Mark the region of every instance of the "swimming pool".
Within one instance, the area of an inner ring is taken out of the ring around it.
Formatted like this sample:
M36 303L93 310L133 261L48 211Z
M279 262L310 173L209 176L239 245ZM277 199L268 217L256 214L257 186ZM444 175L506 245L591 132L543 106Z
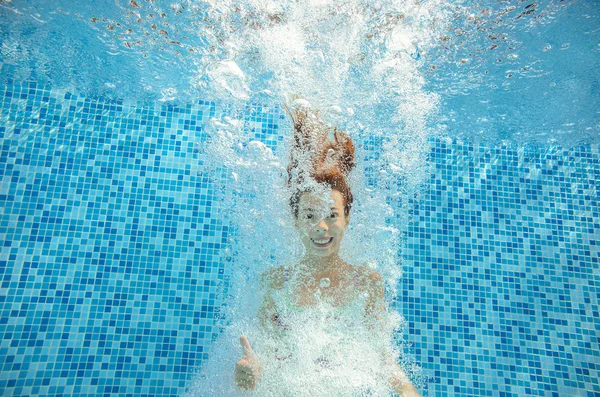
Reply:
M0 227L0 393L9 396L174 396L183 393L196 368L206 359L219 333L222 300L232 280L235 258L243 248L277 262L283 254L259 239L232 243L236 236L273 231L260 217L278 209L264 205L263 179L276 180L279 160L286 161L286 140L291 127L278 97L257 89L269 70L255 70L261 77L240 88L220 91L198 77L199 92L189 88L195 45L184 22L196 19L199 12L187 3L124 2L115 7L52 3L31 5L0 1L1 52L0 193L2 216ZM429 116L417 140L391 142L417 153L416 159L391 149L389 130L373 132L366 120L384 121L390 98L381 98L377 110L353 97L355 121L345 125L355 134L361 157L358 186L371 189L361 202L384 220L379 233L363 244L372 249L380 238L395 250L393 260L403 271L393 304L408 322L403 335L407 359L423 369L414 373L428 382L424 396L600 396L599 369L600 227L598 182L600 178L598 50L598 2L505 3L506 16L486 17L500 5L468 5L480 12L480 25L501 27L477 37L478 27L450 25L457 37L471 36L467 46L419 48L397 44L415 63L424 81L398 84L425 101L413 104ZM233 199L253 205L255 220L241 224L229 205ZM170 19L169 43L153 25L149 15L161 7ZM380 173L390 154L403 155L405 171ZM368 199L372 191L395 209L392 217ZM352 68L345 78L358 86L371 80ZM243 143L232 154L217 142ZM503 57L491 52L472 53L497 44ZM129 34L121 33L137 23L144 27ZM419 127L421 112L415 115L411 129ZM369 259L369 253L353 252L358 259ZM270 151L249 143L260 140ZM386 255L376 252L371 257L383 261ZM332 86L327 92L346 98ZM430 92L439 98L430 107ZM116 29L125 39L111 37ZM254 70L238 62L249 75ZM497 22L511 17L511 25Z

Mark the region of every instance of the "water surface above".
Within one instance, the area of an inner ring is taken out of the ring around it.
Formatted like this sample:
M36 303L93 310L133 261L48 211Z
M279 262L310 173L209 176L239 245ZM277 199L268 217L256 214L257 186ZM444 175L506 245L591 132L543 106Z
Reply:
M244 102L250 100L281 102L281 94L292 92L311 97L318 104L342 109L351 108L362 126L388 124L390 129L407 130L406 121L414 117L409 108L423 106L419 114L431 132L486 143L546 143L567 146L600 142L600 3L596 0L489 1L419 2L306 1L304 5L293 2L165 1L124 0L104 3L0 0L0 64L3 79L31 80L80 93L137 101L188 102L203 99ZM428 97L406 107L401 105L421 95Z

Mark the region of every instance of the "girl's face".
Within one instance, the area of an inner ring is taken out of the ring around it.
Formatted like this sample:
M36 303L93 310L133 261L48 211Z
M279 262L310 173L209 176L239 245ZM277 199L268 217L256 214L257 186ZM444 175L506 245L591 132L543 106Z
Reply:
M327 200L324 196L307 192L302 194L299 201L298 214L296 225L300 233L302 241L305 246L307 254L311 255L324 257L338 252L345 230L350 220L344 215L344 200L342 194L336 190L331 190L331 193Z

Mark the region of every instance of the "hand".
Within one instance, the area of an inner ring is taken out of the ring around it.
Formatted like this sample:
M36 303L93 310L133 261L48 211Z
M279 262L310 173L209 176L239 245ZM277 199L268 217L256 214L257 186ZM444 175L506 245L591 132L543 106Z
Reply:
M410 381L410 380L402 368L396 363L394 363L396 370L392 376L391 383L393 388L396 393L403 397L422 397L418 391Z
M260 364L258 357L251 347L246 337L243 334L240 338L240 342L244 352L244 357L236 363L235 372L235 379L238 387L244 390L254 390L262 374L262 367Z

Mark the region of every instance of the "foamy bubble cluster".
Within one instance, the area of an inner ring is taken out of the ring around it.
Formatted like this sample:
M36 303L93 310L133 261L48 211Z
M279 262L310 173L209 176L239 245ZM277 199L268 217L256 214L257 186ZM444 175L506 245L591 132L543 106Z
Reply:
M208 18L217 22L211 34L220 44L218 55L198 60L199 84L226 100L236 103L258 92L268 93L268 97L293 109L310 110L315 128L327 130L336 125L347 131L357 145L358 165L349 178L356 199L339 255L355 266L364 266L382 274L391 297L396 295L395 286L401 274L398 252L401 246L402 226L396 222L407 219L395 209L402 209L427 176L426 159L431 131L427 123L437 107L437 97L427 92L419 66L445 27L446 3L441 1L426 2L384 1L377 2L324 0L278 2L257 1L201 3ZM254 393L263 396L330 396L391 395L389 380L392 362L402 361L393 341L402 328L401 316L389 311L376 330L364 320L364 301L358 300L343 309L320 305L292 312L284 301L290 297L279 297L279 314L286 318L285 330L259 325L256 314L261 301L261 275L271 268L295 263L304 252L288 203L290 194L284 181L288 155L286 148L276 153L245 135L242 126L231 122L215 121L208 147L206 164L223 164L231 182L221 193L221 200L229 210L225 216L235 229L228 305L225 312L227 327L191 388L190 395L229 396L240 394L233 380L234 363L241 358L240 335L245 334L264 363L264 374ZM319 192L317 187L303 186Z
M365 297L359 298L350 305L339 308L322 301L309 308L290 307L285 296L286 291L280 291L275 297L278 313L282 320L278 326L270 325L264 328L245 322L237 322L228 328L212 354L221 358L241 353L241 349L236 346L240 332L245 334L259 358L262 369L262 377L252 395L264 397L279 397L287 395L301 397L328 396L391 396L390 378L395 370L394 362L399 361L399 351L388 336L403 323L398 313L389 312L377 321L368 322L363 318ZM185 397L200 396L234 396L243 394L232 381L233 362L214 359L195 380L194 385Z

